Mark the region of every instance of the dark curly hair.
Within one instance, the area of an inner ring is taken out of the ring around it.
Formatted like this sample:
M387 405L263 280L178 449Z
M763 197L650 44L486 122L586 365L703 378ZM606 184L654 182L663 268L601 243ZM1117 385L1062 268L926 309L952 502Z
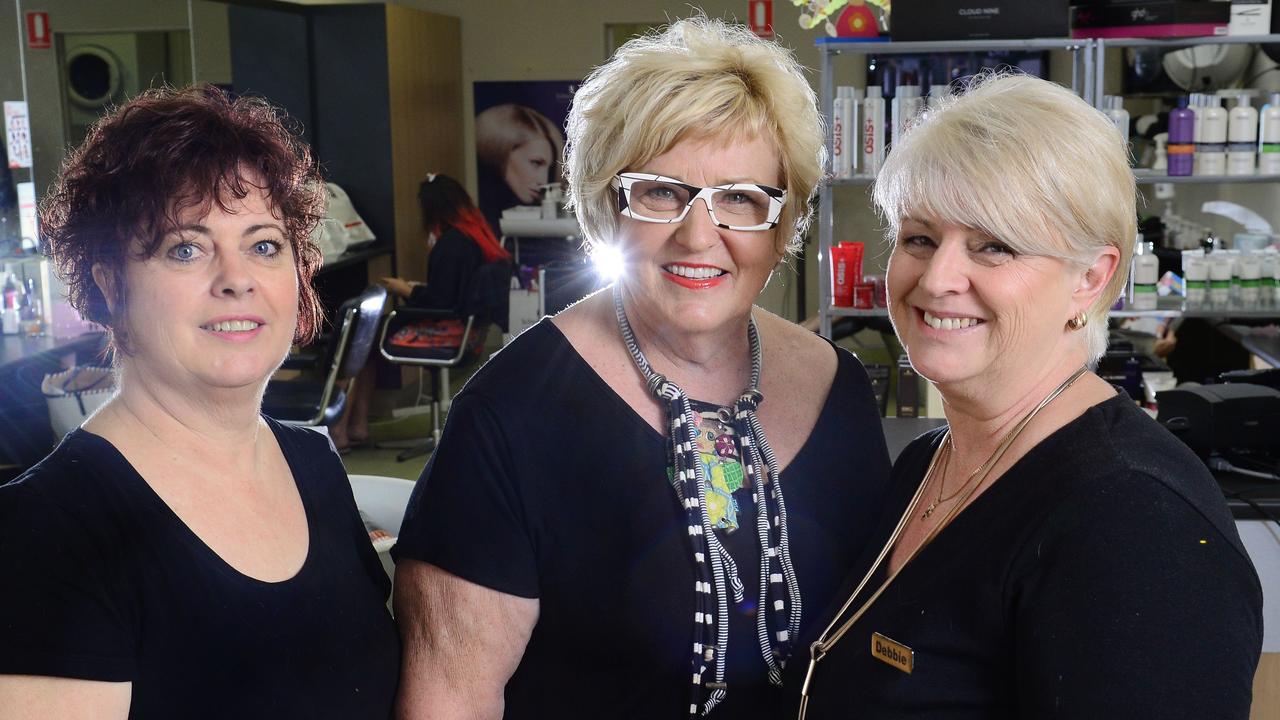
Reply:
M292 246L300 292L295 341L305 343L317 336L324 314L311 280L324 259L309 235L322 216L326 192L308 146L298 138L286 115L261 98L232 98L214 86L200 85L182 89L160 88L145 91L106 116L92 128L83 144L69 154L55 184L40 204L40 225L45 249L68 288L69 302L86 318L109 328L114 346L128 351L123 312L125 301L124 269L128 259L145 260L155 255L166 236L179 227L179 217L191 208L207 213L215 202L226 212L230 201L244 199L260 182L272 208L281 215L287 240ZM110 305L92 275L96 264L112 278Z

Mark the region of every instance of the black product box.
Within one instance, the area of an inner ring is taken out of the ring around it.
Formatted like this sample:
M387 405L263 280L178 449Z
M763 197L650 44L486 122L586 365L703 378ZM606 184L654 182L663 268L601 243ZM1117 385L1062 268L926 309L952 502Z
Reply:
M920 416L921 402L921 396L919 376L910 363L908 356L904 354L899 357L896 387L896 417L913 418Z
M894 41L917 41L989 39L1058 38L1068 36L1068 0L894 0L890 20L890 33Z
M1078 2L1071 7L1071 19L1072 37L1080 38L1099 37L1173 37L1225 35L1230 21L1231 3L1225 0L1174 0L1095 2Z
M881 417L886 416L892 366L881 364L870 364L864 366L870 380L875 398Z

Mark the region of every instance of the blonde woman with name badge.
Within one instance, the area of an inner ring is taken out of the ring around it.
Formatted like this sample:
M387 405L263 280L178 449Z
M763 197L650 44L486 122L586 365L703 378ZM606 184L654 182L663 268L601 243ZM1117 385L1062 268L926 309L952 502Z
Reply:
M1025 75L983 76L927 114L895 147L876 181L874 200L890 226L892 249L887 279L892 322L914 365L942 394L948 426L913 441L896 461L889 501L872 554L853 569L842 604L827 614L827 629L811 642L801 707L803 718L1247 718L1261 639L1261 591L1219 487L1195 455L1090 369L1106 348L1108 308L1123 287L1135 237L1135 189L1122 138L1105 116L1062 87Z

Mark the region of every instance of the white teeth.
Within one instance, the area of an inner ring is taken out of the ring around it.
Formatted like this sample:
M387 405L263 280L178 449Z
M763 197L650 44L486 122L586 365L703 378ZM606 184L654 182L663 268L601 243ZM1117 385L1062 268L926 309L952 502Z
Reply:
M724 274L724 271L716 268L702 267L696 268L682 265L672 264L674 265L663 266L665 270L676 275L692 279L706 279L718 276Z
M935 329L944 330L953 330L964 329L979 324L981 320L974 318L939 318L926 311L922 314L926 323Z
M246 320L236 320L232 321L223 321L204 326L207 329L217 332L245 332L253 330L260 326L260 323Z

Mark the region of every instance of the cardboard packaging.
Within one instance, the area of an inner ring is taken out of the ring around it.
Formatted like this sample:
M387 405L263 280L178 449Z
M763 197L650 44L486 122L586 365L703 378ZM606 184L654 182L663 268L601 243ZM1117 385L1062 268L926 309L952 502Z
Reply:
M1145 38L1215 36L1226 35L1231 13L1231 3L1200 0L1157 0L1145 2L1088 2L1071 6L1071 37L1076 38Z
M1231 15L1228 30L1228 35L1239 36L1246 36L1265 35L1270 33L1271 26L1272 4L1271 0L1231 0Z
M1068 0L895 0L890 18L890 33L894 41L915 41L985 39L1058 38L1068 36Z

